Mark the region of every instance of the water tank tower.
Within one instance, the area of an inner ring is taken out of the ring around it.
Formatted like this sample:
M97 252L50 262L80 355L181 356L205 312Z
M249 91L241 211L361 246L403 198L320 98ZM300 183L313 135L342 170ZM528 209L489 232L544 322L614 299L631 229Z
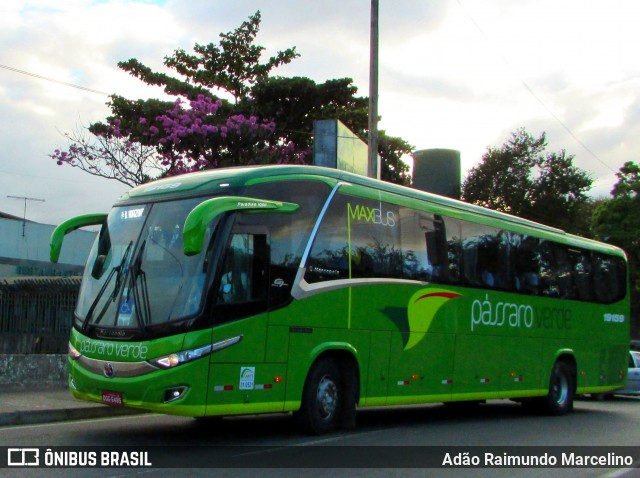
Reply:
M427 149L414 152L413 182L412 185L415 188L456 199L460 199L461 193L461 166L460 151L449 149Z

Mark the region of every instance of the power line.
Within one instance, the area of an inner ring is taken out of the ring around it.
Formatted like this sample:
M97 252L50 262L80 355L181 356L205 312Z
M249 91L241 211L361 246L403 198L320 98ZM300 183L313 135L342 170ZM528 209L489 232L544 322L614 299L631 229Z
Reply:
M66 82L37 74L18 69L7 65L0 64L0 68L1 68L21 74L35 78L44 80L55 83L74 88L89 92L106 96L111 96L110 94L97 90Z
M87 183L83 180L66 179L53 177L49 176L45 176L30 174L19 172L12 171L8 171L0 169L0 174L5 175L10 175L26 177L31 178L44 179L48 181L57 181L77 183Z
M524 87L533 97L558 123L570 136L601 164L611 171L616 172L614 169L598 157L598 155L589 148L554 112L535 92L533 89L521 76L514 72L514 69L502 52L496 49L497 52L504 63L520 81ZM459 5L477 29L489 44L493 44L493 42L473 16L465 6L461 0L456 0Z
M21 74L51 82L98 94L106 96L111 96L111 94L97 90L66 82L41 75L29 72L6 65L0 63L0 68L15 72ZM311 136L315 135L313 132L290 130L280 129L280 131L301 134L305 134ZM337 136L346 139L355 139L362 140L359 138L355 138L344 136Z
M29 197L19 196L7 195L7 198L22 200L24 201L23 225L22 228L22 237L25 237L26 220L27 202L28 201L32 201L45 202L45 200L43 199Z

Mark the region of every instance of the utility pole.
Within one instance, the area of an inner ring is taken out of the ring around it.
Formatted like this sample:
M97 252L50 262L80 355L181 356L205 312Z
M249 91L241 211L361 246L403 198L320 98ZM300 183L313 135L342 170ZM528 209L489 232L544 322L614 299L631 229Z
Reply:
M378 160L378 74L378 43L379 35L378 20L379 0L371 0L371 17L370 40L370 61L369 84L369 98L368 127L369 131L368 136L368 154L369 176L379 179L381 178L381 166Z
M17 199L24 200L23 222L22 233L22 237L25 237L26 217L27 205L27 201L32 201L45 202L45 200L43 199L33 198L27 197L15 196L7 195L7 198Z

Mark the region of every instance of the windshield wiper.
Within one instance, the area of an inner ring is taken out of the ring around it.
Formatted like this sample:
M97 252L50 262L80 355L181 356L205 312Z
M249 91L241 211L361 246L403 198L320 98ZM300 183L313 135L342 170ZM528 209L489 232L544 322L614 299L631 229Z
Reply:
M143 335L146 335L146 328L150 314L150 304L147 285L146 274L141 266L143 253L146 246L146 240L144 240L139 249L135 260L134 260L130 269L130 285L128 295L132 290L134 303L137 307L136 320ZM138 279L141 279L141 288L138 287Z
M103 285L91 305L82 324L81 330L85 331L99 302L107 288L114 275L116 275L116 282L110 298L111 301L115 301L119 292L120 287L122 283L122 278L124 273L123 269L125 266L134 241L130 241L123 255L123 258L118 266L113 267ZM95 322L97 324L100 322L109 304L109 300L107 300Z

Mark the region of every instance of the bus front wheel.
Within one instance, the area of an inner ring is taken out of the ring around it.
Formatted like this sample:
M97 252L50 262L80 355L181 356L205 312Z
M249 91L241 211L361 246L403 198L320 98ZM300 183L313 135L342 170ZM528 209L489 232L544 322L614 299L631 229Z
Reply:
M302 400L302 405L298 415L304 426L311 432L315 434L322 434L335 430L339 426L344 405L345 393L341 371L336 362L325 357L316 362L311 369L305 383Z

